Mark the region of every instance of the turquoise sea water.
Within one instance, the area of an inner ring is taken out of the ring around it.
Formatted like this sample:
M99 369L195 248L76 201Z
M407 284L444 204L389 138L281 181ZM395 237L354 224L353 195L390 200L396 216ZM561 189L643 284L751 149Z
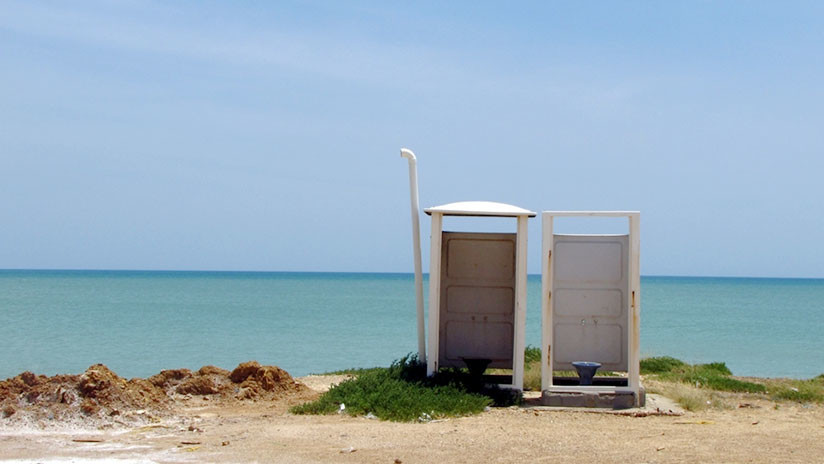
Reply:
M184 367L194 369L210 364L230 369L241 362L251 360L278 365L297 376L343 368L385 365L417 348L413 278L411 274L76 271L0 271L0 379L28 370L43 374L78 373L93 363L104 363L124 377L149 376L163 369ZM824 280L668 277L643 277L642 282L642 355L670 355L692 362L725 361L736 375L811 377L824 372ZM527 344L540 345L540 276L530 276L528 291Z

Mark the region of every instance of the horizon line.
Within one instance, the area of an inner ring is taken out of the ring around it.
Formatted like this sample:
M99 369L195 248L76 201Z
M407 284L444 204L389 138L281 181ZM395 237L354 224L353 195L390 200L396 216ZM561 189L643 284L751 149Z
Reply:
M125 273L130 272L135 273L139 272L146 273L204 273L271 274L382 274L414 275L414 272L381 271L301 271L279 270L236 270L196 269L129 269L67 268L0 268L0 273L5 272L121 272ZM824 277L756 276L726 275L687 275L665 274L642 274L641 277L691 278L717 278L740 279L776 279L799 280L824 280ZM528 273L527 276L541 276L541 273ZM428 271L422 274L428 276Z

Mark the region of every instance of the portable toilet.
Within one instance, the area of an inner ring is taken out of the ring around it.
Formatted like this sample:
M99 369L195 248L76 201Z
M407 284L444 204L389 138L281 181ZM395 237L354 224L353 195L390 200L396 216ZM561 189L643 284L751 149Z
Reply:
M535 212L507 204L481 201L455 203L424 209L431 217L431 229L427 363L427 372L430 376L442 367L468 367L472 373L482 374L486 368L512 369L512 376L494 380L502 386L522 390L524 365L527 265L527 218L536 216ZM443 221L446 216L516 218L517 226L515 233L450 232L443 230Z
M640 354L640 213L633 211L543 211L542 296L542 403L553 406L579 406L624 408L643 405L645 400L644 390L640 384L639 360ZM626 234L565 235L554 233L554 220L558 217L614 217L627 219L628 229ZM591 378L591 371L588 380L553 375L555 370L571 370L574 368L599 367L622 375Z

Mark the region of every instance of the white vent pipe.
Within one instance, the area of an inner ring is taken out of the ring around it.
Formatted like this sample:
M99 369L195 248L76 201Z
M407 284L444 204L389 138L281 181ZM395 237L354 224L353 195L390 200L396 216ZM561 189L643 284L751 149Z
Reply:
M417 313L418 355L419 361L425 364L426 360L425 332L422 273L420 234L419 203L416 158L413 152L405 148L401 148L401 157L408 158L410 186L411 210L413 245L413 253L415 272L415 285Z

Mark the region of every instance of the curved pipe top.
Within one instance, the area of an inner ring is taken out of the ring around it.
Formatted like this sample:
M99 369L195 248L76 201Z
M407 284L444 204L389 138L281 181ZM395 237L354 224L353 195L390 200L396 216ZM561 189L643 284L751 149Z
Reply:
M402 148L400 153L401 157L407 158L411 161L416 161L416 157L412 151L408 149L404 148Z

